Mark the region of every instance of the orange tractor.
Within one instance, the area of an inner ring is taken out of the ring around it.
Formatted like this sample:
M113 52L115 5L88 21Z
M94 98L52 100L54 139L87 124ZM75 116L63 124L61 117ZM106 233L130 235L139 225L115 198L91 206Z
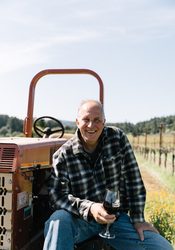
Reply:
M64 128L61 122L51 116L41 117L34 121L33 116L33 112L35 92L35 87L41 77L51 74L89 74L96 78L99 84L99 99L103 104L103 83L99 75L93 71L86 69L47 69L49 70L44 70L35 75L30 84L28 102L27 116L24 121L24 133L25 137L10 137L0 138L0 250L36 250L42 249L43 241L43 233L44 223L50 213L48 201L47 182L48 182L52 165L52 154L67 140L64 136ZM44 129L39 126L41 120L46 119L44 118L50 119L56 124L52 127L48 127ZM56 133L58 138L51 138L51 135ZM33 137L33 131L35 131L39 137Z

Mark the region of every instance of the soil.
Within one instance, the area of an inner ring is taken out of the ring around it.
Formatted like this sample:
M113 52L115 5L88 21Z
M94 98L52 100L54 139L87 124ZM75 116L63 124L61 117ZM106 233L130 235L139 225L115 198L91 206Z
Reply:
M165 189L165 188L155 176L151 175L148 171L148 170L141 168L141 172L144 183L147 191L159 191L163 189Z

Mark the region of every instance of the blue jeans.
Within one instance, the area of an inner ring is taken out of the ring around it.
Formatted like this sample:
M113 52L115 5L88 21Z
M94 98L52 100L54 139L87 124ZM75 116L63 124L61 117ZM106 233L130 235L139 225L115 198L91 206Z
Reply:
M45 235L45 240L43 250L74 250L74 244L81 242L87 239L99 234L104 229L105 225L99 224L93 220L89 222L87 222L79 218L78 218L63 210L56 210L51 216L47 222L46 220L44 233ZM169 242L164 238L160 235L150 231L145 231L144 234L145 239L142 241L140 240L138 235L131 223L129 217L126 213L122 213L117 221L112 224L110 228L111 231L115 232L117 238L113 239L104 240L115 249L122 250L171 250L173 249Z

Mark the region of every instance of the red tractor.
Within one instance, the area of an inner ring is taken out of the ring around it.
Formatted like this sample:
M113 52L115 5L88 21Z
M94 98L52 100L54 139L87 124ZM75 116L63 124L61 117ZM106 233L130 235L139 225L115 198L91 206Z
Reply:
M103 83L99 75L93 71L86 69L47 69L49 70L44 70L35 75L30 84L28 102L27 116L24 122L24 133L25 137L18 137L0 138L0 250L36 250L42 249L43 243L43 233L44 223L50 214L48 199L47 182L48 182L52 165L52 154L67 140L64 136L64 128L61 122L51 116L41 117L34 121L33 116L33 112L35 91L35 87L41 77L51 74L89 74L96 78L99 83L99 99L103 104ZM50 119L56 124L54 128L48 127L44 129L38 125L41 120L46 118ZM33 137L33 131L35 131L39 137ZM53 134L58 134L57 138L51 138Z

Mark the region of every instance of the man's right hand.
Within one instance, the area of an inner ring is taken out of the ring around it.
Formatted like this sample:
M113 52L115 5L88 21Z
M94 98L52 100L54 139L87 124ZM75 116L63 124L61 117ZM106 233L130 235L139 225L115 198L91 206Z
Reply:
M103 224L112 223L116 220L116 216L113 214L108 214L106 210L104 208L102 203L94 203L91 205L90 212L91 216L93 216L93 217L98 223Z

